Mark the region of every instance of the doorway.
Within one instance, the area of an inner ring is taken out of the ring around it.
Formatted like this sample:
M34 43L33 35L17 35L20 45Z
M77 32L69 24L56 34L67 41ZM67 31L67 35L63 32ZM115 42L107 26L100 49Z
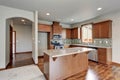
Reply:
M32 22L24 18L10 18L9 20L13 23L10 23L10 30L9 28L10 32L9 30L10 34L10 59L11 65L10 63L9 67L18 67L27 65L34 64L34 62L32 56Z

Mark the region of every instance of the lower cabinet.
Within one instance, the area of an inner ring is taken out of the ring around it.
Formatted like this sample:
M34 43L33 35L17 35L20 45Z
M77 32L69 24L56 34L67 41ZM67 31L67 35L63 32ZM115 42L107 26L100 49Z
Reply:
M98 48L98 62L103 64L107 64L107 65L111 64L112 58L112 49L110 48Z

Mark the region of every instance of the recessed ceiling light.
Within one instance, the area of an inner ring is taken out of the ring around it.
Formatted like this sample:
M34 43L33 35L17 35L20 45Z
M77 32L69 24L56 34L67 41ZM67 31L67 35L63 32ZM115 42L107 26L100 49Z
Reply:
M98 11L102 10L102 8L97 8Z
M26 20L23 19L20 21L24 22Z
M50 15L50 13L46 13L46 15Z
M74 19L71 19L71 21L74 21Z

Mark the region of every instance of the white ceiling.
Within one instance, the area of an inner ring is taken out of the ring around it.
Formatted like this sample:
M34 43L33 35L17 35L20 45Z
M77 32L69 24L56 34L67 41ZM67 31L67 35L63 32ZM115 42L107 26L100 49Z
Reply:
M13 22L14 25L21 25L28 26L32 26L32 22L31 21L24 18L18 17L14 18L10 18ZM20 21L23 20L25 21Z
M39 19L43 20L52 21L59 21L59 22L71 24L84 21L89 19L94 18L98 16L102 15L106 13L112 12L116 10L119 10L120 8L120 0L0 0L0 5L3 5L15 8L27 10L32 11L38 10L39 12ZM104 8L100 11L97 11L97 7L98 8L100 7ZM48 11L51 15L50 16L46 16L46 14ZM74 19L74 21L71 21L71 19Z

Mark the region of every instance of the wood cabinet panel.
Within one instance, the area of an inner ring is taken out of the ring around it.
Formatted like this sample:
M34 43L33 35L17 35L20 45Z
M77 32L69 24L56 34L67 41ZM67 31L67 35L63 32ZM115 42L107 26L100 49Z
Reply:
M93 38L111 38L112 36L112 21L110 20L106 21L105 21L93 24Z
M71 39L71 29L66 29L66 37L67 39Z
M103 38L111 38L112 36L112 31L111 33L112 28L111 24L112 26L111 21L105 21L107 22L102 22L100 28L101 33L100 31L100 37Z
M38 31L45 32L51 32L51 25L39 24L38 27Z
M62 32L62 26L59 25L59 22L53 22L52 29L53 34L61 34Z
M64 80L69 77L79 73L87 70L88 68L88 53L86 52L78 54L64 56L58 57L52 57L48 56L45 52L44 57L44 72L45 76L47 79L48 80Z
M107 65L111 64L112 58L112 49L110 48L98 48L98 62L100 63L107 64Z
M92 30L93 34L93 38L99 38L100 32L100 24L93 24L93 29L92 27L93 32Z
M74 39L78 39L78 28L75 28L71 29L71 38Z

